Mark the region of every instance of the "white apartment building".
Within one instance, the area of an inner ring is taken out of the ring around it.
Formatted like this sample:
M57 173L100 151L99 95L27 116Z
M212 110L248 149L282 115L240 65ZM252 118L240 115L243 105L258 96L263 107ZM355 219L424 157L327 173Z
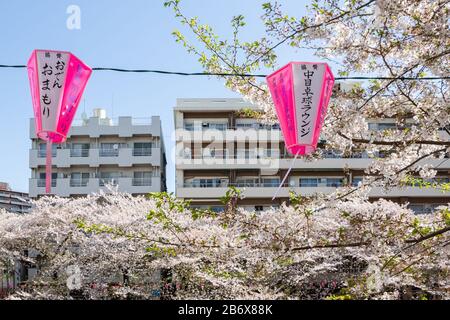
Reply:
M107 184L117 185L119 190L135 195L166 190L166 158L160 118L156 116L146 119L133 119L129 117L120 117L116 120L108 118L104 109L94 109L94 115L89 118L85 117L79 122L74 121L66 142L62 144L53 144L52 175L52 194L65 197L86 195L104 189ZM45 181L46 147L45 142L36 138L34 120L30 118L30 131L31 147L29 155L29 163L31 170L31 177L29 181L29 197L35 198L45 194Z
M265 125L241 110L249 109L258 110L255 106L245 102L241 99L178 99L174 111L174 120L176 132L176 194L179 198L192 199L192 206L209 207L215 210L223 209L219 199L224 196L229 186L235 186L243 190L244 199L240 201L240 205L249 209L260 210L279 205L284 201L288 201L290 190L306 196L318 193L332 193L338 186L349 185L357 185L362 179L364 171L373 160L362 150L344 156L331 152L327 153L323 159L311 162L298 159L276 199L272 201L278 187L291 164L293 158L285 152L282 134L278 125ZM411 208L418 213L428 212L438 205L449 203L450 194L434 189L420 189L416 187L403 187L386 191L380 188L373 188L370 194L371 199L388 198L403 203L408 202ZM438 168L437 180L448 182L450 178L450 158L449 161L431 160ZM371 130L383 130L396 127L392 120L386 120L370 123ZM449 138L447 133L441 132Z

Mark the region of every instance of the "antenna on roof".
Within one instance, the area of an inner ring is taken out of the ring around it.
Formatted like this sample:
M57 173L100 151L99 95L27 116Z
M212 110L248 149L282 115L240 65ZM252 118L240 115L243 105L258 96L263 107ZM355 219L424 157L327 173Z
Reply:
M86 112L86 106L85 99L83 99L83 114L82 112L81 117L83 125L86 125L88 121L88 118Z

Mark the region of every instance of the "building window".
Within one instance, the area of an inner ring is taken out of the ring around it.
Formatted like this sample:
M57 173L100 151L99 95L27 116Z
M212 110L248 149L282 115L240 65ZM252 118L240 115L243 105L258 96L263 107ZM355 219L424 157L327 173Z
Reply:
M120 144L116 143L101 143L100 156L103 157L117 157L119 153Z
M203 150L202 148L202 158L205 159L226 159L227 157L227 149L223 150L225 149L208 148L204 148Z
M365 159L369 158L368 153L365 151L354 151L352 152L350 157L353 158L361 159Z
M70 152L70 156L73 157L87 157L89 156L89 152L90 144L88 143L73 143L71 146Z
M39 143L38 148L38 157L41 158L45 158L46 156L46 143ZM56 144L52 144L52 157L56 157L57 150L57 146Z
M185 123L184 125L184 129L188 131L192 131L209 130L209 129L216 130L224 131L227 130L228 126L228 122L220 123L214 123L204 122L200 123L196 122L194 123Z
M396 123L378 123L378 130L380 131L385 130L396 129L397 127Z
M274 124L265 124L258 122L254 119L237 119L236 125L236 129L252 129L257 130L261 129L266 130L280 130L280 127L278 123ZM251 120L249 121L244 121L246 120Z
M312 178L300 178L299 181L299 186L302 187L339 187L343 185L344 183L344 179L342 178L320 178L314 177Z
M83 172L84 173L78 172L73 172L75 173L71 173L70 182L70 186L73 187L83 187L87 186L89 179L89 173Z
M199 188L210 188L227 187L228 185L228 179L222 178L196 178L194 179L190 180L185 180L184 186L186 187Z
M209 123L208 129L218 130L221 131L225 131L227 129L228 125L228 123Z
M326 181L326 186L329 187L341 187L343 184L343 179L341 178L327 178Z
M278 178L263 178L262 181L262 187L278 187L280 183L280 179Z
M240 188L251 187L256 187L259 185L258 180L260 180L256 177L254 178L237 178L236 183L236 187Z
M363 178L361 177L353 177L352 182L352 186L356 187L360 185L361 183L362 185L362 182Z
M133 152L133 156L151 156L152 154L152 143L148 143L138 142L139 143L134 143Z
M437 177L433 178L431 182L439 184L445 184L450 183L450 178L448 177Z
M257 153L255 149L250 149L252 150L246 149L237 149L236 154L236 158L239 159L256 159L257 157Z
M263 206L255 206L255 211L263 211Z
M45 172L41 172L40 174L39 172L38 187L45 187L46 185L46 174ZM52 187L56 187L57 181L57 173L53 172L55 173L52 173L51 185Z
M116 185L118 184L118 180L119 174L118 172L101 172L100 175L99 185L101 186L105 186L107 184Z
M134 186L151 186L152 184L152 177L153 173L150 171L141 172L134 172L134 174L132 184Z
M430 214L434 212L438 206L440 206L443 204L411 204L407 207L411 210L416 214Z
M220 213L224 212L224 207L222 206L213 206L209 207L209 211L210 209L211 211L216 213Z
M280 158L280 150L278 149L259 149L259 157L262 158L269 158L276 159Z
M299 186L302 187L318 187L319 179L315 178L300 178L299 182Z

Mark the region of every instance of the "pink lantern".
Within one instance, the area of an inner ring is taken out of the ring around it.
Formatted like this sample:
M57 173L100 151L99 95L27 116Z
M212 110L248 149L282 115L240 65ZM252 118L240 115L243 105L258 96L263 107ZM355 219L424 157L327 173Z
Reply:
M284 138L286 147L289 152L294 155L306 155L315 151L318 143L321 128L323 124L334 83L334 77L327 63L297 62L291 62L266 78L276 110Z
M81 97L92 71L92 69L86 65L74 55L69 52L46 50L34 50L28 62L27 67L31 90L35 122L35 128L37 137L47 142L46 167L46 193L50 193L51 189L51 177L52 143L61 143L65 141L73 119L79 104Z

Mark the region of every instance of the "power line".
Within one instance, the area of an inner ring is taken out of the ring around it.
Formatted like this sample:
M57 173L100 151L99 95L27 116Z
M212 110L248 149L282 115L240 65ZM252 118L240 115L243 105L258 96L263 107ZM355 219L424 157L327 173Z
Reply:
M265 74L251 74L229 73L221 73L199 72L190 73L186 72L172 71L161 70L143 69L125 69L121 68L99 67L95 67L91 69L94 71L107 71L129 73L150 73L171 75L188 76L212 76L235 77L258 77L262 78L268 76ZM424 80L450 80L450 76L434 77L381 77L373 76L375 77L359 76L348 76L346 77L335 77L335 80L415 80L419 81ZM0 65L0 68L26 68L26 65Z

